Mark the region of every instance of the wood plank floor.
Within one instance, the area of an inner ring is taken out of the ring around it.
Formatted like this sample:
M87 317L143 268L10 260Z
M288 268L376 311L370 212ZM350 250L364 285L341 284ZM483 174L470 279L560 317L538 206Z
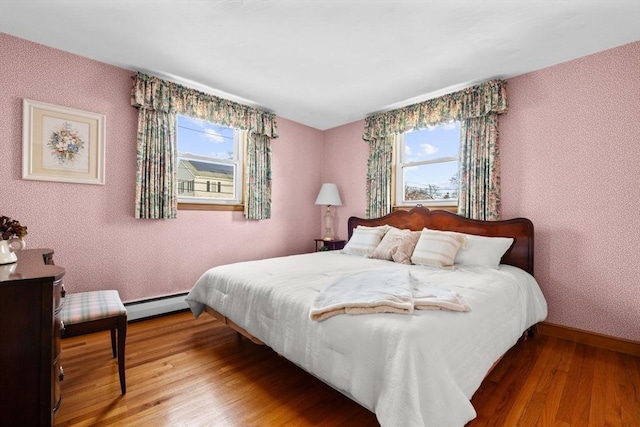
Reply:
M308 374L264 346L259 346L239 337L227 327L206 314L195 320L190 313L185 312L129 324L127 340L127 395L120 394L116 359L112 359L108 332L63 339L63 362L65 378L62 384L63 401L56 417L56 426L348 426L378 426L375 415ZM640 358L608 351L537 334L533 339L520 342L503 358L471 400L479 415L467 426L640 426Z

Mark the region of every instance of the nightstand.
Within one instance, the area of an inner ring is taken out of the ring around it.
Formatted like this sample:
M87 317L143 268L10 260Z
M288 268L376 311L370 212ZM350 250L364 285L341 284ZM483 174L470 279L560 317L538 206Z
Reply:
M343 248L347 242L344 240L333 240L315 239L316 251L339 250Z

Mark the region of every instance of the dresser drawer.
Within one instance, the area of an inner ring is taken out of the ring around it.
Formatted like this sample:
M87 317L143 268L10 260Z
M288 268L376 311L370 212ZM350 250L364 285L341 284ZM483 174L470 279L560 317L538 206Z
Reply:
M57 410L61 402L61 384L60 384L63 379L63 371L60 360L57 360L53 365L51 382L52 384L52 392L51 399L52 397L51 405L52 411L54 414Z
M65 293L63 281L64 280L60 279L53 282L53 303L54 313L58 313L62 307L62 299Z
M62 329L63 327L61 319L59 315L55 313L53 320L53 328L52 345L53 343L52 352L52 360L55 362L56 359L58 359L61 351L61 343Z

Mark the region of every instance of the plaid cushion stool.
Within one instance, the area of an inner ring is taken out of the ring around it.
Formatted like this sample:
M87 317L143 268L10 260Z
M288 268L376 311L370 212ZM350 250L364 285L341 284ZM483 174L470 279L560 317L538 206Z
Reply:
M63 323L62 330L62 337L75 336L107 330L111 330L111 339L113 358L117 356L120 382L122 394L126 394L125 365L125 344L127 328L127 312L116 290L97 291L74 293L67 293L64 297L60 317Z

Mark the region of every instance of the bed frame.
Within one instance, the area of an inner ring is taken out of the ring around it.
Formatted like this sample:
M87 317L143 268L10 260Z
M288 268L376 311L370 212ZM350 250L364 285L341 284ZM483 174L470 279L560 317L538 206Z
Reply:
M421 207L417 207L408 211L402 210L395 211L385 216L374 219L364 219L356 217L350 217L348 221L348 237L351 238L354 228L360 225L367 226L391 225L398 228L420 231L424 228L447 231L455 231L470 234L494 237L512 237L515 241L503 256L501 263L511 265L522 269L533 275L534 263L534 230L532 222L525 218L519 218L496 221L482 221L465 218L444 210L431 210Z

